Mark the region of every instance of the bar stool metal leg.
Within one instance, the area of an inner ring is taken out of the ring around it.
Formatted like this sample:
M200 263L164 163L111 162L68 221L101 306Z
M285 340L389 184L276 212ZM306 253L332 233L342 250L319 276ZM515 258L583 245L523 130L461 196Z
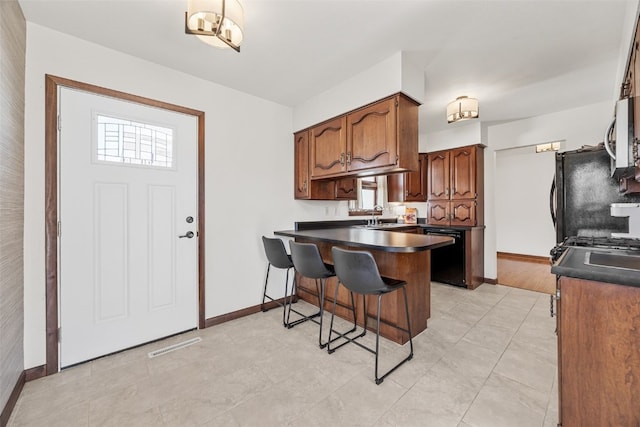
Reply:
M270 310L266 307L267 300L275 303L283 308L282 322L284 327L290 327L288 322L290 311L286 309L292 301L293 296L289 300L289 275L290 271L294 266L290 256L287 252L281 239L275 238L268 238L263 235L262 239L266 255L268 262L263 290L263 297L261 305L262 312ZM286 270L283 302L282 303L267 294L267 290L270 272L272 266L279 269ZM295 292L295 274L294 274L292 286L292 292Z
M287 315L285 324L288 329L292 328L299 324L310 320L316 323L318 323L315 319L316 317L321 316L322 312L321 308L318 312L313 313L309 315L306 315L292 308L293 299L297 292L297 279L294 272L294 279L292 287L292 291L287 302L286 297L287 294L285 292L285 299L287 310ZM302 317L292 322L290 321L290 317L291 311ZM318 285L316 281L316 289ZM318 288L317 290L319 295Z
M358 293L363 296L363 316L364 320L363 333L355 337L340 336L346 340L340 346L333 348L329 345L327 350L331 353L336 349L348 343L352 343L374 354L375 358L374 378L377 385L381 384L385 378L402 365L413 358L413 345L407 294L405 281L382 277L379 273L376 263L371 253L364 251L355 251L332 247L335 270L339 280L335 292L334 304L331 323L332 327L335 314L335 309L339 285L343 285L351 294ZM394 326L399 330L409 335L409 354L382 375L379 372L380 336L381 312L381 300L383 295L402 289L407 323L406 329L399 325ZM376 336L375 349L371 349L356 339L365 335L369 316L366 306L366 295L377 296L376 325Z
M348 331L342 333L335 331L333 327L337 303L337 298L339 286L339 281L335 288L334 299L331 318L329 332L329 337L326 344L328 353L331 354L343 346L362 336L366 335L366 328L363 328L363 330L358 336L349 337L346 335L357 330L357 314L353 292L350 291L350 295L353 318L353 327ZM332 348L330 344L343 337L344 342ZM334 331L338 336L332 339L331 336ZM365 310L366 306L364 306Z
M322 349L328 344L323 340L324 321L323 319L324 315L326 278L335 277L335 273L332 265L325 263L320 253L318 246L314 244L308 243L290 241L291 256L296 272L301 276L314 280L316 290L315 295L317 298L319 311L311 316L313 322L319 324L318 346ZM296 294L298 290L297 286L298 282L296 278L296 287L291 295ZM300 289L309 292L302 286ZM316 322L315 317L320 317Z

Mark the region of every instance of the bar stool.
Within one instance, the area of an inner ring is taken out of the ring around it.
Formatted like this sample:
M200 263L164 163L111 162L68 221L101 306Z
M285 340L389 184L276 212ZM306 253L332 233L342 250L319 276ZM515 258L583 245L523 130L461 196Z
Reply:
M347 341L340 346L351 342L370 352L375 354L375 381L379 386L385 378L403 364L413 358L413 346L407 296L405 281L382 277L379 272L376 262L371 253L364 251L354 251L333 247L332 252L335 271L339 280L335 293L336 299L340 283L351 292L363 295L364 323L364 332L357 337L351 338L341 335ZM399 328L409 334L410 351L408 356L379 377L378 370L380 328L380 309L382 296L399 289L403 291L407 322L407 329ZM368 316L366 308L366 295L377 295L376 332L375 351L355 340L365 334ZM329 331L328 352L331 353L338 348L331 348L331 336L335 314L335 298L334 303Z
M291 257L286 251L284 244L280 238L268 238L262 235L262 239L268 263L265 280L261 309L263 312L268 310L265 305L266 298L274 302L283 307L283 317L282 319L284 327L291 328L298 324L314 318L318 316L319 312L308 316L291 308L291 304L296 291L296 281L294 273L291 295L289 299L288 285L289 281L289 272L294 266ZM269 276L271 266L277 268L286 270L285 289L283 303L281 303L267 294L267 287ZM291 311L303 317L293 322L289 321Z
M317 245L310 243L302 243L289 241L291 256L296 272L303 276L314 280L318 294L319 314L319 335L318 342L321 349L327 346L328 342L323 342L322 338L323 334L323 319L325 296L325 287L326 279L336 276L333 266L324 262L321 256ZM347 334L356 330L354 328L349 331L343 333ZM354 308L353 310L354 316L354 324L356 320ZM354 307L353 300L352 295L352 307Z

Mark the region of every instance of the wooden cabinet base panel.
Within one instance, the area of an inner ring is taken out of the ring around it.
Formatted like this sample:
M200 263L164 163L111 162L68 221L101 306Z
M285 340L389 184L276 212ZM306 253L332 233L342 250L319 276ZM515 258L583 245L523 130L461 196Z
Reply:
M560 408L560 423L563 427L640 426L640 288L564 277L560 277L560 298L558 305L558 351Z
M427 320L430 316L430 251L423 251L411 253L397 253L371 250L379 269L381 275L407 281L406 285L409 307L412 335L415 336L427 328ZM400 329L407 329L403 295L401 290L383 295L381 305L381 322L380 335L397 343L403 344L408 341L408 334ZM299 298L314 305L318 305L318 299L314 280L298 276L298 286L305 289L297 294ZM344 286L340 286L338 293L336 315L348 321L352 321L349 293ZM333 297L337 282L337 278L331 278L326 281L325 294L325 310L330 313L333 308ZM377 305L377 296L367 296L366 302L368 315L374 318L367 322L369 328L374 328ZM309 242L317 244L325 262L332 264L331 249L332 245L327 243ZM363 327L364 323L362 295L355 295L356 311L358 315L358 324ZM362 249L344 247L348 249L360 250Z

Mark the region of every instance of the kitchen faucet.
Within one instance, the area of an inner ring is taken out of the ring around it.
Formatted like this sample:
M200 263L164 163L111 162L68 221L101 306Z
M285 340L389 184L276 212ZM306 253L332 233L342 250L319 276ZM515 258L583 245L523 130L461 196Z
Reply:
M377 211L383 212L383 207L379 205L375 205L372 210L372 216L370 220L369 221L369 225L374 226L379 224L378 218L376 218L375 213Z

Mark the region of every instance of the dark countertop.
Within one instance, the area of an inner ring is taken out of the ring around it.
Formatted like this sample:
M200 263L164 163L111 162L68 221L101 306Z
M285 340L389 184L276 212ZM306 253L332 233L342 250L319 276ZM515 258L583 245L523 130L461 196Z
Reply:
M634 268L640 268L640 251L583 247L569 247L550 269L553 274L581 279L629 286L640 287L640 270ZM595 265L604 263L624 266L624 268L601 265ZM590 264L584 263L590 260Z
M349 219L341 220L319 221L313 221L295 222L295 230L305 230L348 227L359 226L365 226L371 217L367 217L360 217L365 219ZM414 228L419 227L425 229L442 229L467 230L477 228L485 228L485 226L474 227L458 226L453 227L428 225L426 222L426 218L417 218L417 224L397 223L395 218L378 218L379 226L372 228L386 229L387 227L394 228Z
M374 249L389 252L402 252L407 253L425 251L452 244L454 243L454 239L450 237L386 231L353 227L345 227L343 228L331 228L307 230L292 230L274 231L275 235L326 242L367 249Z

